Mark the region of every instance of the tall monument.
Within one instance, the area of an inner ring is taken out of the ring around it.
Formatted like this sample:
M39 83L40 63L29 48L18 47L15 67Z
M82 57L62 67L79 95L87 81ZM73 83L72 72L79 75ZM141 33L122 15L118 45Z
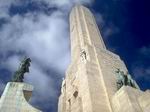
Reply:
M150 112L150 90L145 91L141 91L136 83L128 72L126 66L119 56L107 50L104 43L94 17L90 11L85 7L80 5L76 5L72 10L70 14L70 27L71 49L71 63L68 68L66 72L65 78L62 83L61 92L59 99L58 112Z

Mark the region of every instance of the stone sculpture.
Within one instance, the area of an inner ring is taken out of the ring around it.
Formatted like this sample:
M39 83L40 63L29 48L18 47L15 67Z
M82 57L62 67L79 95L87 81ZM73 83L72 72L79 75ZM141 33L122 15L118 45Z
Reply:
M128 86L133 87L138 89L139 88L135 81L133 80L131 76L127 71L126 75L124 72L119 69L116 69L118 70L114 72L116 72L117 80L116 85L117 83L117 87L118 91L124 84L124 86Z
M24 58L24 60L22 60L19 68L15 73L12 79L12 82L23 82L24 76L25 73L28 72L29 72L29 70L31 59L29 58Z
M87 54L85 50L82 50L80 54L81 58L82 62L83 61L87 60Z

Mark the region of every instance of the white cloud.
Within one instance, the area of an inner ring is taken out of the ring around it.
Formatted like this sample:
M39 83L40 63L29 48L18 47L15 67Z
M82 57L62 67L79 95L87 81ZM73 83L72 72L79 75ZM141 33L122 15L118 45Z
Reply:
M38 86L35 86L35 90L33 91L36 91L35 95L31 98L34 100L30 101L36 104L38 102L45 101L45 102L49 100L48 98L56 98L56 94L57 92L55 87L55 83L54 83L53 79L50 74L47 74L44 70L43 72L42 68L38 67L36 64L32 63L32 68L31 66L30 72L31 73L27 74L26 75L25 81L31 83L29 84L36 85Z
M114 24L110 21L108 21L106 22L102 14L100 13L94 12L94 17L95 15L96 22L99 27L100 33L101 31L102 36L105 40L109 39L109 37L120 32L119 27ZM116 48L108 48L112 50L110 51L115 51Z
M0 0L0 17L9 17L9 9L11 6L12 5L17 5L27 2L34 2L39 3L43 2L49 6L50 7L64 8L68 10L69 9L75 4L79 4L77 3L84 4L92 4L94 0L24 0L26 1L20 0Z
M149 57L150 53L150 46L146 47L145 45L144 47L140 48L139 53L144 56Z
M37 22L33 20L36 18L32 14L28 14L24 17L17 15L11 18L11 20L9 24L5 25L1 31L0 30L0 35L2 35L2 38L0 38L0 48L1 53L6 54L13 52L19 53L20 52L24 52L27 56L31 57L32 61L31 71L29 76L26 75L26 82L30 82L35 88L36 93L33 97L33 102L42 102L42 101L50 99L57 95L56 92L57 91L54 85L53 78L51 78L50 74L49 74L43 71L52 69L60 74L63 74L66 68L69 63L70 58L68 30L68 25L62 13L56 11L49 16L42 14L36 15ZM14 55L7 58L5 63L7 70L9 67L9 70L13 71L18 67L19 61L22 57L19 55ZM36 63L39 66L35 66ZM58 76L61 77L63 76Z
M136 66L138 67L134 67L133 72L135 78L138 79L144 78L146 80L150 81L150 67L146 68L145 68L141 66Z
M69 59L69 54L68 43L69 45L68 31L67 33L68 27L67 23L63 17L62 13L58 12L54 12L51 16L47 16L42 14L41 15L37 15L36 18L38 18L38 21L34 21L34 19L33 15L29 14L25 17L18 16L18 15L13 17L10 24L6 25L2 31L1 30L0 34L4 36L0 39L1 41L0 49L3 53L7 53L10 51L21 52L21 51L26 53L27 55L32 57L32 58L37 60L43 64L48 67L53 67L57 68L60 72L66 68L66 66L64 66L65 68L58 68L59 65L62 58L64 59L63 56L67 56ZM63 62L68 61L69 64L69 62L68 58Z
M6 67L10 70L14 72L19 66L19 61L20 61L18 56L17 55L13 55L15 56L12 56L8 58L7 59L5 63L4 63Z
M44 1L45 2L51 6L62 7L67 6L71 6L77 3L84 4L90 4L94 1L92 0L39 0L38 1L43 2ZM38 0L32 0L32 1L36 1Z
M94 14L96 21L96 23L102 27L103 27L104 23L105 23L102 15L103 14L97 13Z
M150 81L150 66L147 65L148 62L145 62L146 59L149 60L150 51L150 47L149 46L145 47L147 46L144 46L140 48L137 53L138 53L137 57L137 61L134 62L132 66L132 70L136 79L144 78L146 80Z

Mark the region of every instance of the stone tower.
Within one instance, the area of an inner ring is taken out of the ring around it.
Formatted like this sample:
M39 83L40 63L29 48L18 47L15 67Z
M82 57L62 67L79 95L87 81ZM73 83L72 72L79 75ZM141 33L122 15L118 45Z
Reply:
M76 5L72 10L70 16L70 21L71 55L71 63L67 69L65 78L62 83L61 92L59 99L58 112L150 112L150 93L148 90L145 92L141 91L138 87L136 89L131 86L123 85L118 90L117 85L118 80L116 74L117 69L121 70L123 74L128 71L124 63L119 56L107 50L104 43L97 25L93 15L88 9L80 5ZM135 80L131 80L135 82L132 82L136 84Z

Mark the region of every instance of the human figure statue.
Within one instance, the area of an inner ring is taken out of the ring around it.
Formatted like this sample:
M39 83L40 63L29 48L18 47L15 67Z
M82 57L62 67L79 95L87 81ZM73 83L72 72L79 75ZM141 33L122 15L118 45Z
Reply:
M132 79L131 75L127 72L126 75L127 73L128 79L128 85L135 88L139 89L139 87L136 82L136 81Z
M82 59L82 61L85 61L87 59L87 55L85 50L82 50L80 54L80 55Z
M28 72L29 72L29 70L31 59L29 58L24 58L21 62L19 69L16 71L12 79L12 82L23 82L24 76L25 73Z
M66 83L65 85L66 82L64 78L62 78L62 82L61 93L63 94L66 88Z
M119 70L121 69L116 69L118 70L114 72L116 72L117 79L117 83L116 81L117 85L117 89L119 89L124 85L124 81L123 72Z
M124 86L128 86L133 87L138 89L139 88L136 82L132 79L131 75L127 72L126 75L124 72L117 68L117 71L115 71L116 73L117 79L117 83L116 81L117 85L117 89L119 90L124 84Z

